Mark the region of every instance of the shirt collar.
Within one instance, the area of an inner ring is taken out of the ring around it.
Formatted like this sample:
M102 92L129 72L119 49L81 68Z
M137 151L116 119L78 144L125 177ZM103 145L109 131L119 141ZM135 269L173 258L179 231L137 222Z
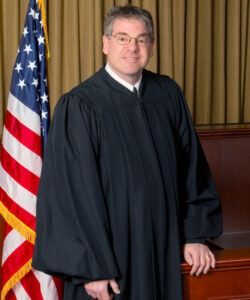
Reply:
M139 94L139 89L142 77L142 74L140 77L138 81L135 85L133 85L129 83L120 77L114 72L113 71L109 65L108 62L105 67L105 69L113 79L114 79L127 88L131 91L133 92L133 90L134 86L137 90Z

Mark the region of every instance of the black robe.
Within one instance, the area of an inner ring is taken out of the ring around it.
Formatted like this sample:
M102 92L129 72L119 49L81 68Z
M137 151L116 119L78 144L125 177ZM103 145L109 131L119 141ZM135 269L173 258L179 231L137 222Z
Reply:
M33 260L33 267L44 272L65 279L65 300L82 300L93 299L86 294L83 284L93 280L116 278L122 293L113 298L117 300L182 300L180 263L181 259L181 244L189 242L204 242L204 238L218 236L222 229L220 202L218 194L193 127L192 122L182 91L175 82L166 76L157 75L148 71L143 71L139 97L117 82L103 69L62 97L57 104L48 137L38 195L36 231L37 235Z

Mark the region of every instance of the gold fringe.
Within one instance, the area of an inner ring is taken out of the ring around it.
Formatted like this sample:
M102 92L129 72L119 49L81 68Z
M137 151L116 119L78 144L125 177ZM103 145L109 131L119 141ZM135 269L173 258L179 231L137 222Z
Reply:
M1 213L7 223L16 230L28 241L33 244L35 244L35 241L36 235L35 231L30 228L22 222L14 215L0 202L0 215Z
M50 57L49 44L48 37L47 26L46 17L46 13L44 4L43 0L38 0L38 7L41 11L42 15L42 20L44 32L46 43L46 56L48 60Z
M46 54L45 52L46 57L46 61L47 77L47 86L49 90L49 74L50 76L49 67L49 61L50 55L49 44L48 35L47 26L47 22L45 6L43 0L38 0L38 7L41 11L42 17L42 21L44 32L46 43L45 41Z
M1 300L4 300L6 296L9 291L10 290L14 287L16 283L22 279L30 270L31 272L32 267L31 265L32 259L30 259L27 263L14 274L6 283L3 287L1 293Z

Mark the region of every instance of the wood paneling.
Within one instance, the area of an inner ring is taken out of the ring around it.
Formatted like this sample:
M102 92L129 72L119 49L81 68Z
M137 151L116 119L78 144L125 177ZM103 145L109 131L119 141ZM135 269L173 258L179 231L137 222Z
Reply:
M250 219L249 215L250 209L250 144L250 127L245 128L234 128L201 130L197 130L197 133L200 140L216 183L218 189L221 196L223 216L223 232L226 233L235 232L250 231Z

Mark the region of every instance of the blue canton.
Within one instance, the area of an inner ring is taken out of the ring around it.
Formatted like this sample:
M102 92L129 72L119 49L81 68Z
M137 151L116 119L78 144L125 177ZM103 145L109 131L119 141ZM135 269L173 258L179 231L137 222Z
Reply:
M40 116L41 124L41 134L43 149L46 142L49 125L49 100L47 84L46 67L46 58L45 39L41 15L41 12L38 8L38 1L34 0L31 0L29 4L28 10L17 56L13 72L13 75L11 85L11 93L24 104Z

